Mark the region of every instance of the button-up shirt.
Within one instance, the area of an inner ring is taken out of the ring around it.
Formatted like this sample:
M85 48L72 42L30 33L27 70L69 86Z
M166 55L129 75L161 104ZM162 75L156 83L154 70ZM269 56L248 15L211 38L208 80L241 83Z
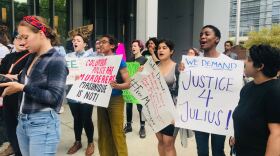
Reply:
M46 53L42 55L37 59L32 68L29 75L27 75L27 71L30 65L35 57L35 54L31 54L22 72L19 76L19 82L24 84L26 75L28 77L28 81L25 85L23 89L24 93L24 102L19 101L22 105L22 113L27 114L38 112L45 109L52 108L58 113L62 104L65 93L65 88L66 78L68 74L68 71L64 57L60 56L58 52L53 48ZM22 93L19 99L22 100Z

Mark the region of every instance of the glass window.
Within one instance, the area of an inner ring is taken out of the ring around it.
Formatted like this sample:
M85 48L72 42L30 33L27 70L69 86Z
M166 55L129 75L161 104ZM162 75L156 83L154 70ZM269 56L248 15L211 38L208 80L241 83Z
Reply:
M50 21L50 13L49 4L49 0L39 0L39 15L47 19L48 21L49 23Z
M14 3L14 7L15 7L14 11L15 15L15 25L19 25L18 24L22 19L24 16L28 15L32 15L33 13L33 5L29 3L29 5L27 1L28 0L15 0Z
M14 31L12 29L13 22L12 20L11 7L11 1L9 0L0 0L0 21L2 21L4 25L6 25L8 27L8 31L10 32Z

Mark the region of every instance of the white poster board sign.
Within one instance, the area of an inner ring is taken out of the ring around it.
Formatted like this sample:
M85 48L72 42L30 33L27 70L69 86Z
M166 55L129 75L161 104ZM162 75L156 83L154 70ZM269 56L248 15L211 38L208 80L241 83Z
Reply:
M69 73L67 77L66 84L67 85L75 84L74 83L76 80L78 75L79 76L81 74L81 70L85 65L84 61L81 61L82 59L70 57L65 57L67 66L68 67Z
M85 66L82 67L81 73L79 79L75 81L67 96L67 98L82 102L82 103L86 103L91 104L96 106L107 107L108 107L109 102L111 95L112 89L110 85L110 82L115 80L120 64L122 57L122 55L115 55L111 56L101 57L85 58L81 61L85 62Z
M140 103L143 107L142 111L148 123L151 127L155 133L158 132L170 124L175 121L176 115L176 110L170 92L166 83L164 79L161 75L159 70L157 66L150 57L144 65L144 70L135 74L131 79L131 85L130 90L133 95Z
M205 132L223 135L233 135L233 127L232 114L239 101L239 94L243 84L242 80L243 76L244 63L243 62L224 57L224 58L191 57L183 55L182 61L185 65L185 70L180 75L178 100L177 105L177 110L179 113L179 117L176 121L176 126L178 127Z

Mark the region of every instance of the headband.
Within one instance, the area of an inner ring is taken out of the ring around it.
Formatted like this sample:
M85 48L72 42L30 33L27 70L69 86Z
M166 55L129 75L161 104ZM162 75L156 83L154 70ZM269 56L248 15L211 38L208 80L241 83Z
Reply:
M43 31L46 36L48 36L48 34L46 26L41 22L33 16L25 16L23 19L24 21L35 27L39 30Z

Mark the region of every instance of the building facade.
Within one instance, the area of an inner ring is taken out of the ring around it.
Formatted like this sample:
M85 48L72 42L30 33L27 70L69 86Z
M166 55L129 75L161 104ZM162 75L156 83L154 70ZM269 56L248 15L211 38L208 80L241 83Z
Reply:
M68 36L68 31L81 26L90 24L94 24L94 31L92 36L92 40L104 34L109 34L113 35L118 38L120 42L125 42L131 41L132 38L135 38L136 30L136 16L136 0L0 0L0 7L2 11L0 13L0 17L1 21L7 25L11 33L16 30L16 26L23 16L30 15L38 15L43 17L47 19L51 27L55 28L61 37L63 41L67 40Z
M240 36L247 36L250 31L254 30L258 30L263 27L270 27L274 24L279 24L280 22L280 0L241 0L240 22L240 33L239 31ZM230 37L234 37L236 34L236 16L237 0L231 0L230 21L229 33Z
M10 0L1 0L0 3L1 12L0 13L0 18L2 22L3 23L7 25L11 34L16 30L16 27L19 22L22 18L23 16L30 15L40 15L46 18L52 27L56 27L56 28L60 35L64 38L68 30L69 30L68 26L69 20L69 15L67 11L69 7L69 3L65 0Z
M230 1L228 0L172 0L172 2L168 0L158 0L158 13L157 34L159 38L167 38L172 40L175 44L175 55L173 58L179 62L182 54L186 54L186 52L189 48L194 47L199 49L199 40L201 28L206 25L213 25L220 29L221 33L221 38L217 48L220 53L224 51L223 45L226 40L228 40L229 30L229 25Z
M176 49L175 60L181 59L181 54L185 54L188 48L194 47L199 48L199 34L201 29L204 25L211 24L216 26L222 31L222 38L218 47L219 51L223 51L223 42L228 39L229 29L230 0L198 0L175 0L171 1L167 0L0 0L1 15L0 19L9 26L11 34L16 28L16 26L22 17L26 15L39 15L45 17L53 28L56 28L64 42L68 37L67 32L74 28L89 24L94 24L94 31L91 39L94 40L103 34L112 34L121 42L125 43L127 50L132 40L139 39L145 42L150 37L166 38L174 41Z

